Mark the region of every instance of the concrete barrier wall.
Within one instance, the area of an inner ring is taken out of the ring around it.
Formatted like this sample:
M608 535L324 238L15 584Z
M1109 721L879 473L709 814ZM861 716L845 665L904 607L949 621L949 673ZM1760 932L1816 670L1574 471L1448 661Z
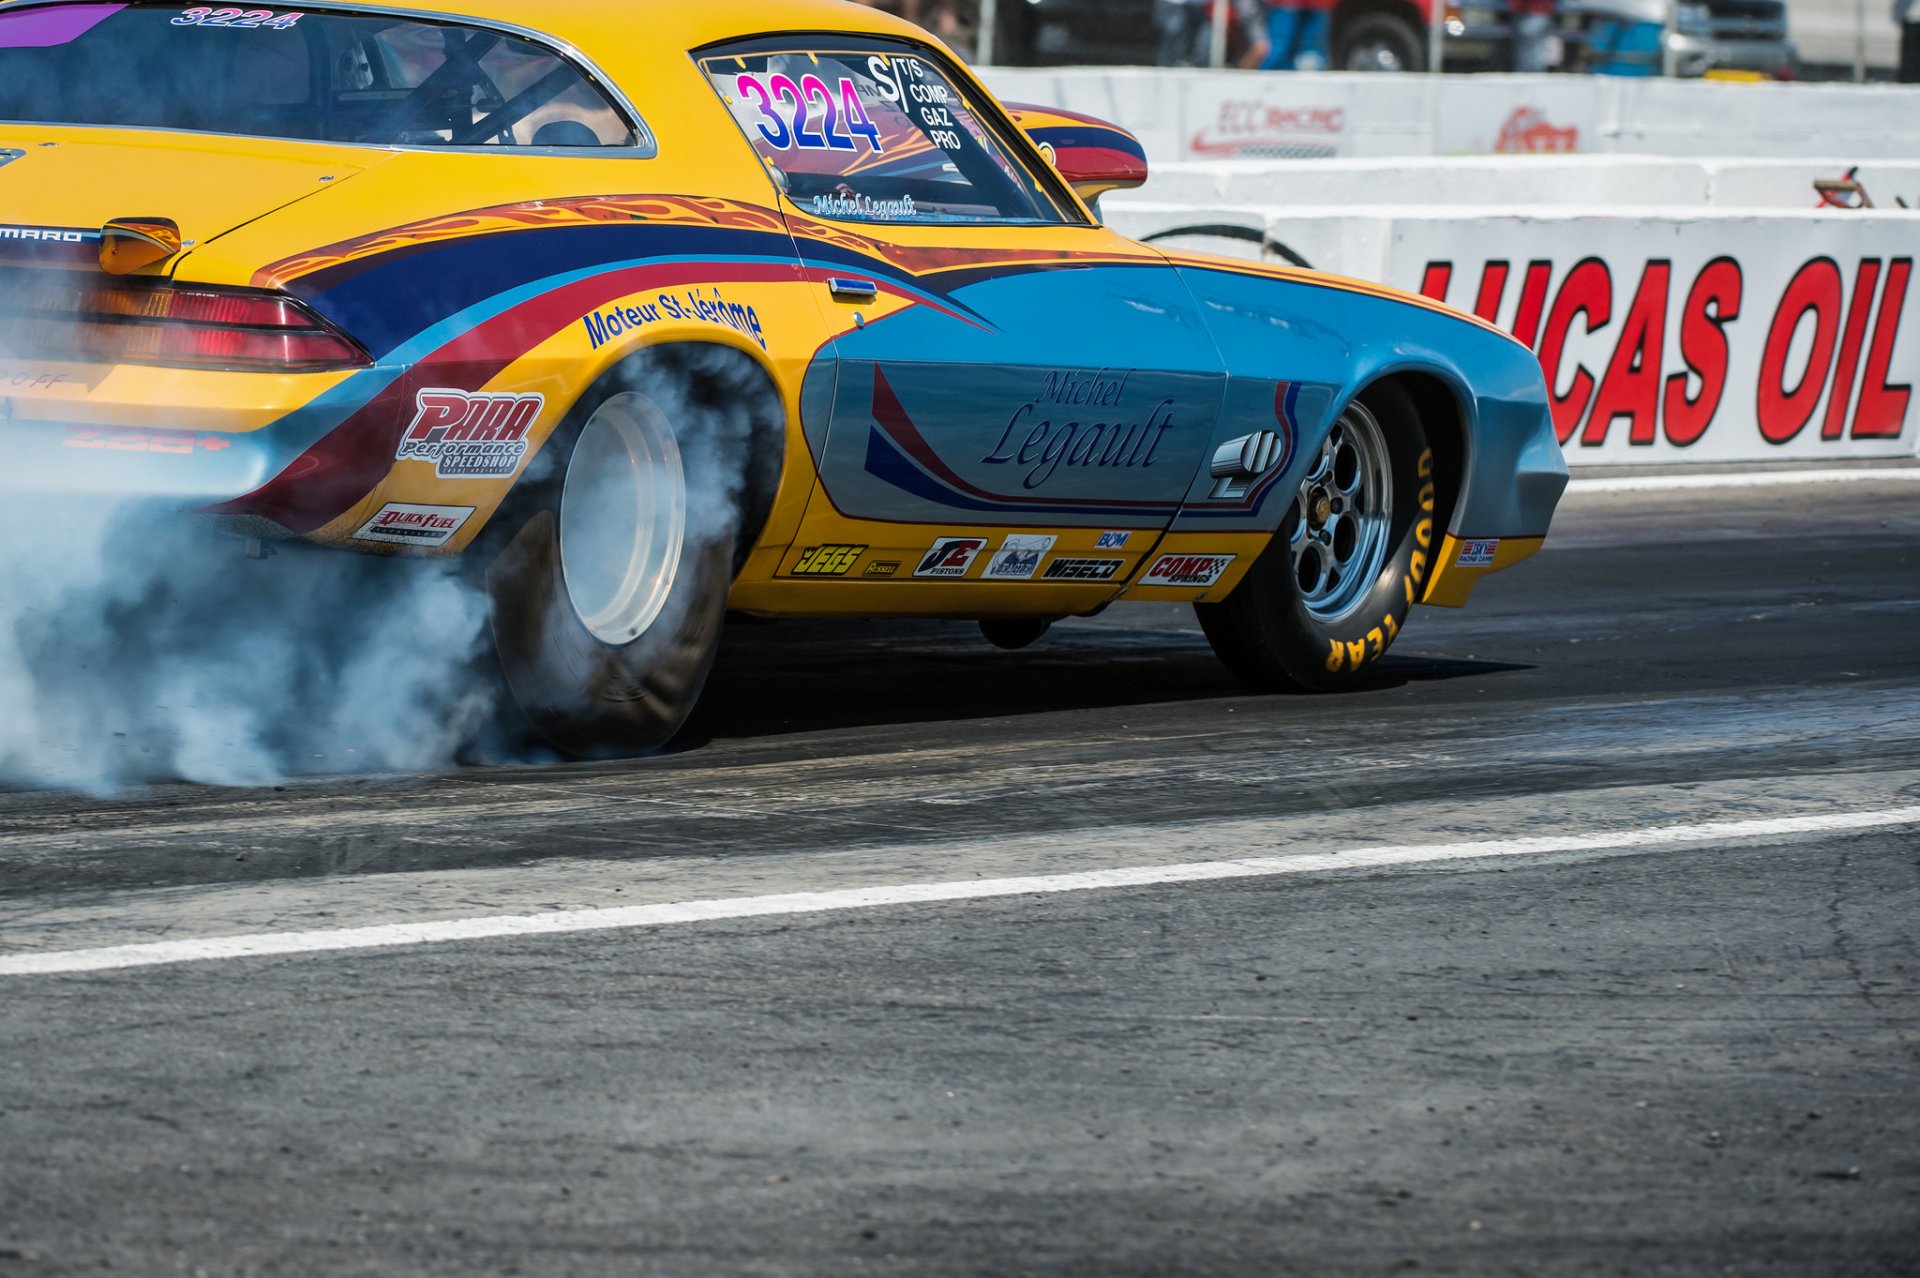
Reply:
M1551 75L1430 76L1171 70L1147 68L983 68L982 75L1003 99L1060 105L1117 122L1140 136L1153 163L1194 159L1432 156L1548 152L1664 156L1750 156L1858 161L1920 157L1920 88L1893 85L1759 84Z
M1106 198L1108 209L1141 203L1268 207L1298 209L1384 204L1432 206L1503 204L1507 206L1578 206L1593 209L1628 206L1696 206L1704 208L1810 209L1820 204L1814 180L1842 178L1852 169L1877 207L1894 208L1896 195L1920 208L1920 159L1851 163L1834 160L1695 159L1628 156L1490 156L1465 158L1422 157L1277 161L1170 162L1152 166L1149 184L1138 192L1118 192Z

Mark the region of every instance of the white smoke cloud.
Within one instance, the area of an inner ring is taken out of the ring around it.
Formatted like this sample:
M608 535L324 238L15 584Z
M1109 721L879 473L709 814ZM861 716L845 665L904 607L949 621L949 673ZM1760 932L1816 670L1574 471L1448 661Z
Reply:
M0 513L0 781L108 792L128 784L166 779L253 785L296 774L361 770L414 770L446 766L490 718L493 692L476 667L487 616L484 595L447 565L296 548L259 561L244 556L244 542L182 512L38 496L8 499Z

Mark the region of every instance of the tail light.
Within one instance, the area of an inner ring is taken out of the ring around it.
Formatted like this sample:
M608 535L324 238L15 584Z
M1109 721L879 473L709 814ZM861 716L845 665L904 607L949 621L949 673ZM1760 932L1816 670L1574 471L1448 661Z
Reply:
M371 362L365 351L292 298L268 291L100 278L87 273L52 270L0 271L0 347L13 353L92 362L120 362L228 370L295 372L364 366Z

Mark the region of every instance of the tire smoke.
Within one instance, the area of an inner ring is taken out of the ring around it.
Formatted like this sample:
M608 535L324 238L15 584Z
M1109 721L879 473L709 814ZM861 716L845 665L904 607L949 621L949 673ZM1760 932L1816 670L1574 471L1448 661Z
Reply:
M441 768L491 719L493 693L475 666L485 636L486 600L446 562L394 560L296 547L257 561L243 555L244 542L178 511L35 497L0 512L0 782L108 792L131 784L172 779L244 786L307 773Z

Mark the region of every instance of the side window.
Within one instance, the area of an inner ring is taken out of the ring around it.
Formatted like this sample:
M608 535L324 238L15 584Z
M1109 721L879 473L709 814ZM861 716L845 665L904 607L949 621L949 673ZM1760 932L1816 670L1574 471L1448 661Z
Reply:
M861 222L985 223L1059 223L1073 219L977 115L964 94L931 57L899 48L771 48L764 40L747 49L702 56L700 67L778 184L802 210L824 218Z

